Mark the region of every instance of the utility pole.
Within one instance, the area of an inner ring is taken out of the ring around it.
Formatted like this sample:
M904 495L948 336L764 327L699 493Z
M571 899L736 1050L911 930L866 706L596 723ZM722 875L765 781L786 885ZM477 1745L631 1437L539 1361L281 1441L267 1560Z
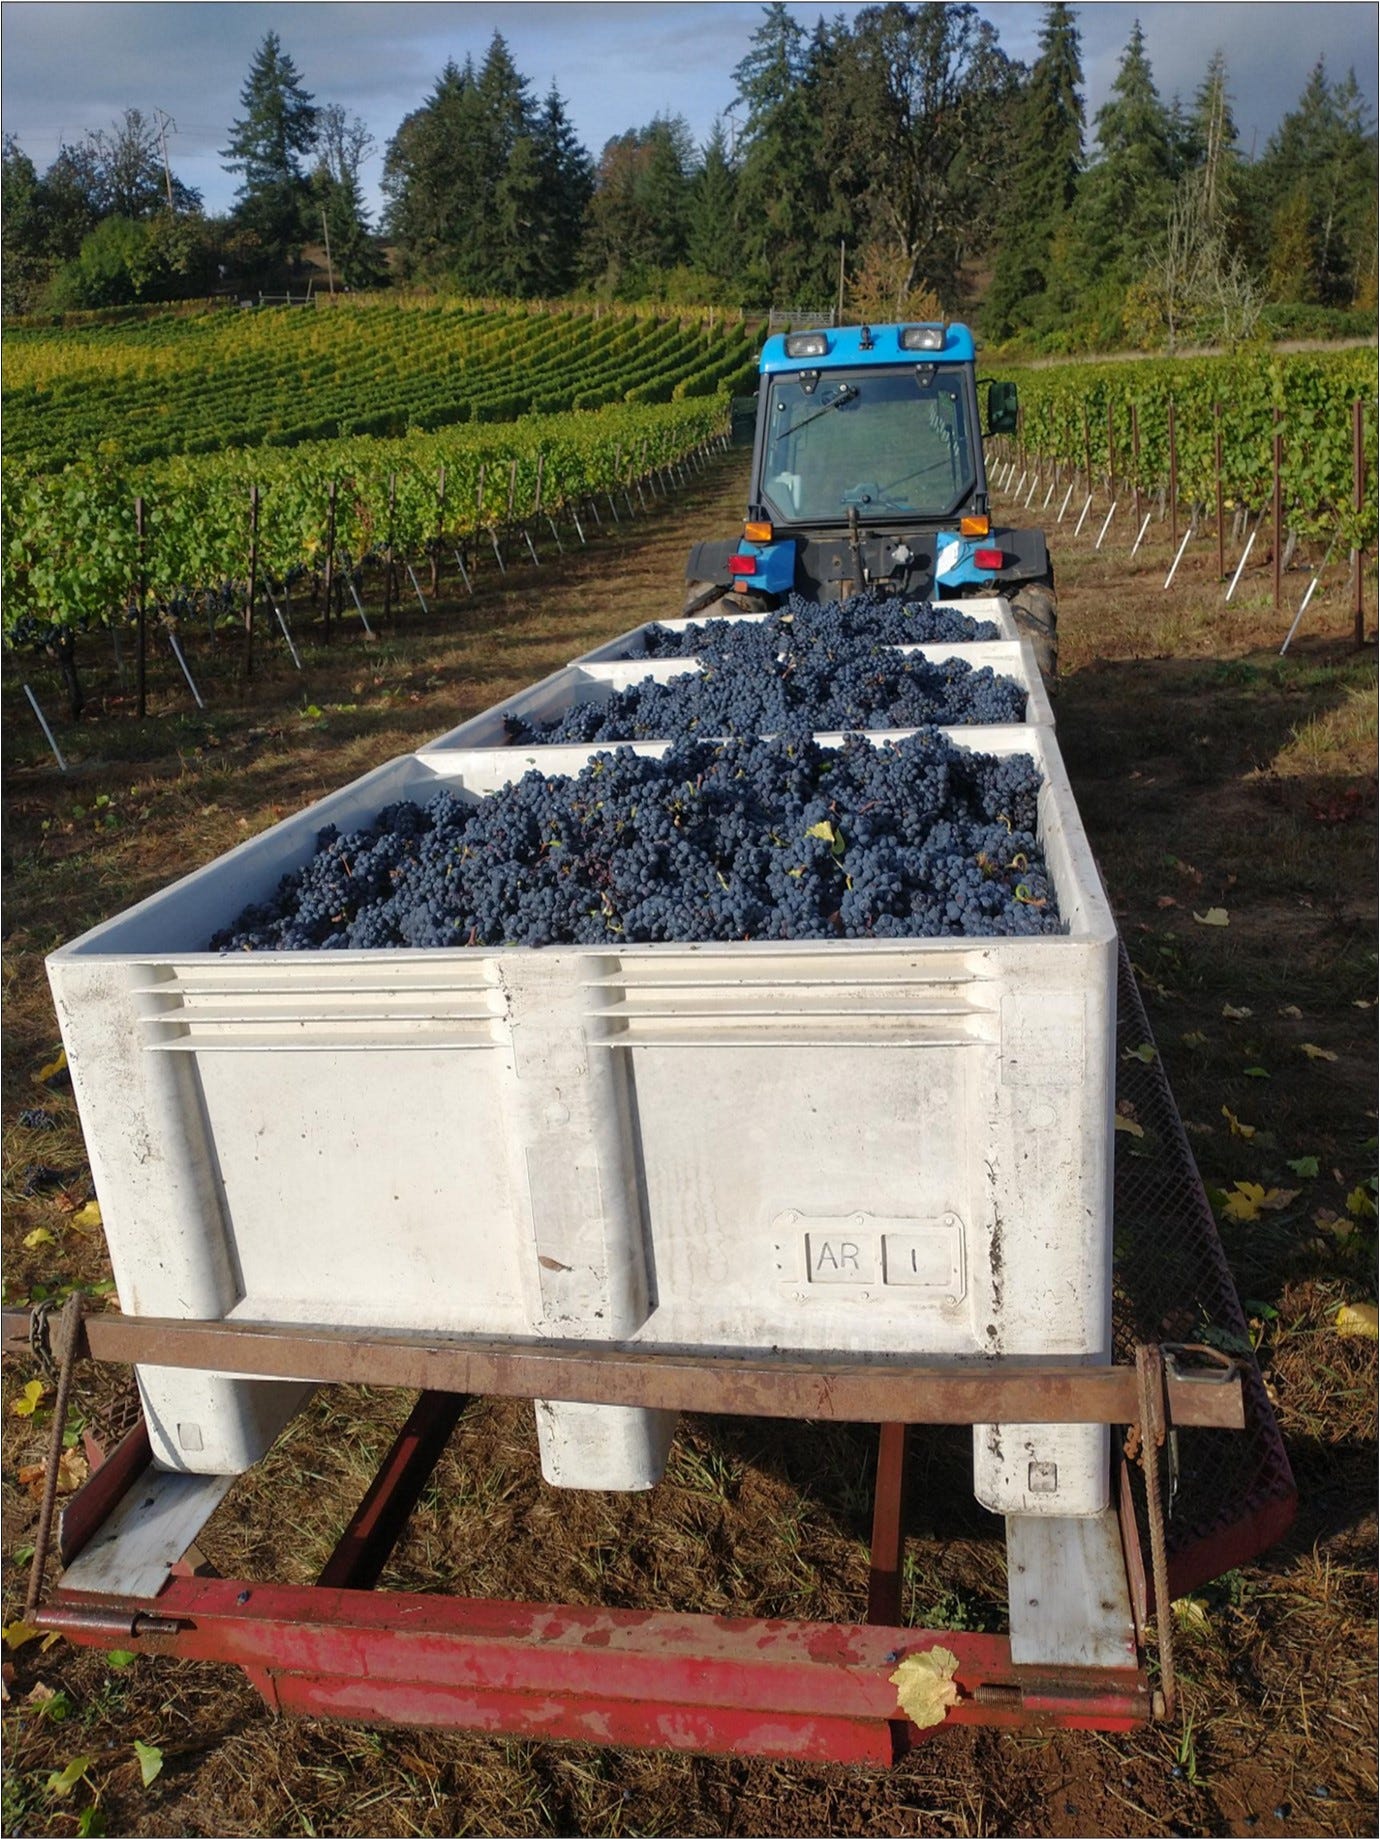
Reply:
M158 130L164 168L167 204L170 215L174 210L172 182L167 150L167 133L169 128L176 133L176 122L160 107L157 112L159 117Z
M326 212L324 204L321 208L321 217L323 232L323 238L328 270L328 281L330 296L334 297L334 288L333 271Z
M845 279L845 257L846 239L840 238L837 305L835 323L839 325L843 324L844 291Z

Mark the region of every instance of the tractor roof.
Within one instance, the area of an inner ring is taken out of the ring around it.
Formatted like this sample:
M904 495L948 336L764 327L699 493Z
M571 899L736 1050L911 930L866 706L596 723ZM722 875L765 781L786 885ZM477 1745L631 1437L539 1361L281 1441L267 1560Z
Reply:
M788 335L782 333L768 339L761 353L760 370L763 375L784 371L914 363L918 361L974 362L975 348L972 333L966 326L955 324L937 328L945 333L942 347L921 351L902 349L899 337L905 326L890 324L869 327L853 326L813 329L824 337L825 349L822 355L789 356L786 349ZM870 342L865 346L864 333Z

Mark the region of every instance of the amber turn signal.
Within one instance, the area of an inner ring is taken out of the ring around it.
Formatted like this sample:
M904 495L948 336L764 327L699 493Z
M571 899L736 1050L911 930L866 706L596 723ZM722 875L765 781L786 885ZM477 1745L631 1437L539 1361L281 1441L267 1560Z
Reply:
M960 534L964 537L976 537L987 536L990 531L990 518L984 514L960 518Z
M768 522L747 522L744 526L744 536L746 540L759 543L770 543L773 538L773 526Z

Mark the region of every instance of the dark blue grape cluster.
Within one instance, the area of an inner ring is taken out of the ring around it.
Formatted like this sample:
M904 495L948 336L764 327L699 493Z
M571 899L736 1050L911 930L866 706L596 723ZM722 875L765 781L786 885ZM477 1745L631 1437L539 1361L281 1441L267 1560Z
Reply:
M549 723L506 716L507 739L517 744L590 743L680 736L742 736L780 732L804 722L816 732L1021 722L1025 717L1026 693L1017 682L956 658L935 663L865 639L845 639L841 644L783 642L768 627L729 625L698 654L703 669L663 682L646 679L599 702L580 702Z
M837 646L863 637L885 645L977 642L998 640L1000 633L992 622L976 620L954 608L882 594L874 590L842 600L816 604L793 592L767 619L754 623L775 637L778 648L784 637L796 643ZM737 623L722 619L713 619L675 631L657 624L644 629L644 656L656 658L696 655Z
M441 790L424 805L398 802L356 832L321 831L312 860L210 941L211 950L370 948L1029 935L1063 931L1035 833L1040 774L1029 755L1004 759L960 750L934 727L880 746L853 735L838 749L824 749L801 727L770 739L678 740L660 760L625 749L597 754L574 777L533 773L479 801Z

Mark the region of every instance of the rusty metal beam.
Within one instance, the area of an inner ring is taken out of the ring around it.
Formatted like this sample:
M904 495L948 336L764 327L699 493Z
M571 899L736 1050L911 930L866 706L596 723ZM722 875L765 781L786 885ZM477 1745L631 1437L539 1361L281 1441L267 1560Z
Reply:
M879 1427L869 1579L868 1622L897 1627L902 1621L901 1607L903 1562L905 1540L904 1499L907 1462L907 1425L887 1422Z
M948 1366L822 1354L765 1356L701 1349L660 1349L553 1340L519 1340L347 1327L145 1318L108 1313L84 1319L82 1350L97 1359L323 1383L379 1385L480 1396L528 1397L734 1415L874 1423L1134 1423L1139 1410L1134 1369L1008 1359ZM1169 1369L1165 1388L1174 1424L1238 1430L1244 1422L1239 1370L1192 1373Z

